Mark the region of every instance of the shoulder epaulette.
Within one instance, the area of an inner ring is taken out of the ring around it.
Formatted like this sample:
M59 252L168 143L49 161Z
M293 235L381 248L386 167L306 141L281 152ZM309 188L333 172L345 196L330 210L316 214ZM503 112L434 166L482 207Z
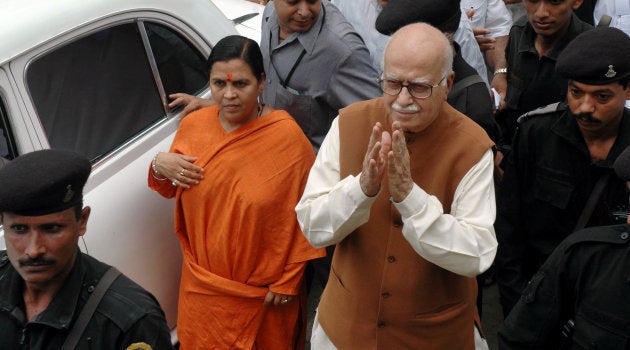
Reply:
M593 227L588 228L575 232L568 237L564 243L565 248L568 249L573 246L580 243L599 243L622 244L627 244L630 240L630 226L623 224L625 225L620 225Z
M556 102L542 107L537 108L526 113L517 118L517 123L519 124L528 119L535 116L538 116L565 110L567 106L565 103Z

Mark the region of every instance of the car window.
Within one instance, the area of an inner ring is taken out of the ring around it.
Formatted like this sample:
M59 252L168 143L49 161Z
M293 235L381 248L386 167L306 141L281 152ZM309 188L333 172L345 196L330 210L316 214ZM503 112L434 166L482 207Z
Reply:
M12 136L6 108L2 97L0 95L0 168L8 161L13 159L17 156L16 152L16 148L14 147L13 136Z
M94 162L124 144L132 138L166 117L164 106L153 73L159 71L167 91L180 91L194 93L203 88L205 82L201 79L206 61L197 57L197 68L193 68L195 59L194 48L173 31L161 25L151 23L148 35L157 59L149 59L139 30L146 27L135 23L124 23L97 32L66 44L43 55L30 63L26 75L28 87L41 122L51 147L76 151L86 155ZM150 61L157 62L157 68L151 69Z
M165 92L167 96L174 93L181 92L185 92L189 94L196 94L207 87L209 78L207 68L206 59L192 44L185 40L182 36L168 28L155 23L146 22L145 26L147 34Z

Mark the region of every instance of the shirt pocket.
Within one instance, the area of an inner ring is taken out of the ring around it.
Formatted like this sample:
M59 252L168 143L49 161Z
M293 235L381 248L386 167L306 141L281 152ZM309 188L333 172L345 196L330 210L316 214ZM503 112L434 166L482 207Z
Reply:
M485 24L487 12L487 0L462 0L460 4L460 9L461 7L462 12L467 13L471 9L475 10L474 16L469 20L472 22L472 26L475 27L485 28Z
M536 172L534 186L533 190L535 199L542 202L547 203L559 209L566 209L569 202L574 191L575 185L570 181L570 177L566 174L561 173L551 169L543 167L538 167Z
M313 98L309 95L302 94L299 92L289 88L278 87L277 90L275 107L279 109L283 109L291 115L307 136L313 131L312 110Z
M508 85L506 93L505 101L508 107L512 109L519 109L520 100L524 90L524 84L523 80L512 72L508 72L509 76Z
M574 349L593 349L622 350L630 348L629 331L630 325L630 321L623 320L613 315L608 314L598 308L591 306L587 303L583 302L576 313L575 324L572 334Z

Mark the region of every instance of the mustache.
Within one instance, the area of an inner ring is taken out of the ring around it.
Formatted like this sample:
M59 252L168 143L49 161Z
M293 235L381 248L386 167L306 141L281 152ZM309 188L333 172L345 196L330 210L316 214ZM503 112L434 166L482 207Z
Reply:
M23 259L19 259L18 262L20 267L37 266L45 266L52 265L56 262L54 259L50 259L40 256L41 257Z
M391 104L391 108L395 111L400 112L417 112L419 111L419 107L418 106L414 104L404 107L397 103L397 101L395 101Z
M593 113L582 113L578 114L574 114L574 117L585 122L594 123L601 123L601 121L595 118L592 114Z

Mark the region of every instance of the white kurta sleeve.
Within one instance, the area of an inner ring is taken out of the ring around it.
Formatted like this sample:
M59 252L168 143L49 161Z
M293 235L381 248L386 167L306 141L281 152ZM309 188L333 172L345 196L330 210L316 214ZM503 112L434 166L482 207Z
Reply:
M361 225L367 222L369 218L370 208L377 196L367 197L360 188L359 177L349 176L340 181L339 144L339 136L338 119L336 118L323 142L311 171L302 197L296 207L297 218L304 234L313 247L323 247L336 244Z
M403 218L403 234L415 251L426 260L454 273L470 277L474 277L489 268L494 259L498 245L493 225L496 214L496 208L493 177L494 164L492 151L488 150L481 159L462 179L455 192L450 214L443 214L442 205L436 197L428 194L415 184L409 195L400 203L394 203Z

